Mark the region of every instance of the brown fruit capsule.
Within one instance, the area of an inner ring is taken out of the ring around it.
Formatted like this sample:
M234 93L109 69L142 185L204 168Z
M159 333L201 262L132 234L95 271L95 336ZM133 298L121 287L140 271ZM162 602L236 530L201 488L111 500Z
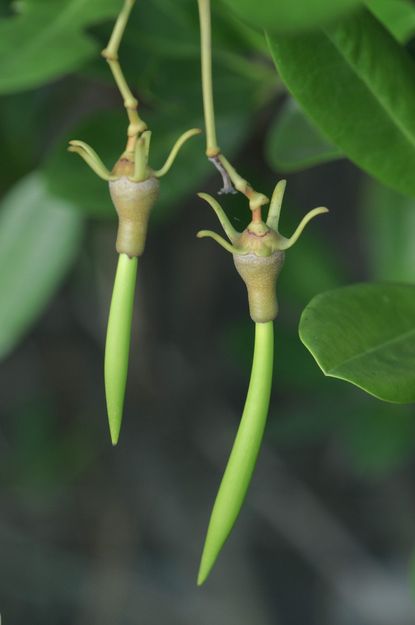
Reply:
M130 257L141 256L144 250L146 238L149 217L151 210L155 203L159 195L159 181L154 177L150 177L143 181L139 182L134 182L126 176L122 176L109 182L110 194L118 215L119 223L116 244L117 253L125 253Z
M283 265L286 250L295 244L307 223L314 217L328 211L323 207L319 207L309 212L300 223L293 235L289 238L284 237L279 231L278 227L281 205L285 188L285 181L283 180L276 185L271 202L266 223L260 218L253 219L247 228L241 233L237 232L232 225L218 202L211 196L203 193L198 196L208 202L215 212L229 239L230 243L214 232L205 230L199 232L198 237L209 237L213 239L233 255L235 267L245 283L248 294L250 316L255 323L266 323L274 320L278 313L278 306L276 294L276 288L277 280Z
M68 150L79 154L98 176L109 183L109 188L112 200L119 218L119 225L116 246L118 253L124 253L131 258L142 255L145 245L148 222L151 210L159 195L159 184L158 179L166 174L170 169L178 153L185 142L190 138L200 133L200 129L191 129L180 136L174 145L164 165L158 170L154 170L149 167L148 162L151 134L148 129L135 139L135 147L126 149L113 168L111 172L107 169L98 155L88 144L78 140L71 140Z
M246 285L248 295L250 315L254 322L263 323L274 320L278 313L278 306L276 294L276 282L284 262L285 253L277 248L280 236L263 223L251 223L234 242L235 247L241 250L241 253L234 253L233 258L236 269Z
M251 223L234 242L235 247L241 250L241 253L234 253L233 258L236 269L246 285L248 296L250 316L254 322L263 323L274 320L278 313L278 306L276 294L276 282L284 262L285 253L277 248L280 236L262 222L260 223Z
M279 274L283 265L285 256L284 252L277 251L269 256L258 256L254 253L244 254L234 254L233 257L235 266L239 274L245 283L247 289L250 315L253 321L259 323L265 323L273 320L277 317L278 311L278 304L276 294L276 285Z

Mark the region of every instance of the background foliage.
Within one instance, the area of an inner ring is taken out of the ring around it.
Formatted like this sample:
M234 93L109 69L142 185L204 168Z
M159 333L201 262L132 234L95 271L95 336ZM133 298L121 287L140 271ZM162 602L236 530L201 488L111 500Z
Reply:
M29 0L14 3L0 0L0 134L2 154L0 224L0 342L2 392L0 399L0 608L4 621L48 625L76 623L241 623L297 625L411 625L414 618L409 572L412 552L415 430L414 411L414 268L415 6L406 0L331 1L259 2L228 0L213 2L215 91L219 135L225 152L258 188L269 194L278 176L289 178L282 228L286 235L311 206L328 205L331 215L312 226L288 258L278 286L281 309L276 335L277 366L267 439L246 508L211 580L202 592L193 585L209 509L240 412L251 357L252 335L243 288L226 255L193 235L215 219L194 194L200 190L216 192L221 183L204 158L202 137L185 146L171 175L163 181L161 197L152 221L148 246L140 266L125 428L119 449L111 450L106 425L102 373L105 326L115 266L115 220L105 185L65 149L69 138L81 138L93 145L109 167L123 148L126 119L105 62L99 58L120 3L107 0ZM154 0L136 5L120 56L140 101L144 118L152 123L154 166L159 166L174 138L187 127L202 126L197 6L194 0ZM358 349L369 352L369 362L343 376L380 397L404 404L383 403L346 382L325 378L297 336L303 308L301 337L325 369L332 369L331 355L350 359L351 338L360 330ZM238 230L248 221L245 202L237 196L224 199L224 205ZM398 357L387 348L403 332L407 338ZM381 301L390 296L394 312L375 303L373 288ZM390 367L381 379L378 365Z

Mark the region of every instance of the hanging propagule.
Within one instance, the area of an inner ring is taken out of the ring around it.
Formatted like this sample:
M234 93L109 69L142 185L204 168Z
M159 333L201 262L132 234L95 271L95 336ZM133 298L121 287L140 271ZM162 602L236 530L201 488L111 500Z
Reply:
M109 190L119 221L116 247L119 257L109 315L106 342L104 374L108 416L112 443L115 445L118 441L122 420L131 336L131 325L138 259L144 252L149 217L159 194L159 179L167 174L183 144L191 137L200 133L200 129L191 129L180 136L174 145L165 163L160 169L154 170L149 165L151 131L139 115L138 108L138 101L133 95L124 76L118 58L118 51L135 0L125 0L117 19L107 47L102 52L102 56L106 59L123 100L128 117L127 141L125 149L111 171L107 169L95 151L84 142L77 140L70 141L69 151L79 154L94 172L101 178L109 183Z
M279 181L274 190L266 222L262 218L262 207L268 203L268 198L255 190L247 181L242 178L221 152L216 135L212 84L210 0L198 0L201 36L202 82L206 132L206 153L224 178L224 171L235 189L245 195L249 201L252 220L242 233L236 231L218 202L211 196L203 193L199 194L214 210L229 240L229 242L215 232L203 230L198 233L198 238L211 237L232 255L235 266L247 289L250 315L255 324L255 344L250 383L240 424L216 498L210 518L199 569L198 584L203 584L210 572L237 519L249 486L258 455L268 414L272 383L274 352L274 334L273 323L278 313L276 290L277 280L283 265L286 251L295 244L308 222L316 216L328 211L323 207L315 208L306 215L289 239L279 233L279 218L286 184L286 180ZM232 190L232 186L225 182L226 190Z

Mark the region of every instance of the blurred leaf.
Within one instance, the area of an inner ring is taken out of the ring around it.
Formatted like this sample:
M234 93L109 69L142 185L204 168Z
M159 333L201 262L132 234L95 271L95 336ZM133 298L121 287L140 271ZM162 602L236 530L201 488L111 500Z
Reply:
M413 600L415 601L415 551L412 551L412 552L409 564L409 580L411 587L411 592Z
M415 64L408 54L367 10L358 14L323 32L293 37L269 37L269 44L280 76L308 114L326 136L360 167L394 189L409 195L415 195L415 115Z
M72 418L68 423L61 423L57 417L58 409L51 400L40 396L26 397L14 407L10 415L11 435L11 446L0 457L0 474L4 481L2 486L19 490L25 489L31 495L56 489L59 493L96 459L97 452L96 445L97 439L89 429L87 423Z
M0 23L0 93L9 93L35 87L60 75L78 69L84 62L98 53L98 45L83 32L90 25L115 16L121 5L121 0L51 0L27 0L22 6L20 14L4 19Z
M278 283L278 290L281 295L281 313L283 314L285 300L288 300L287 305L295 303L302 308L306 302L319 293L335 288L346 279L345 273L342 269L341 264L335 249L318 234L310 229L306 236L297 242L295 250L288 257ZM291 218L292 227L287 232L293 231L295 227L295 221Z
M367 283L342 288L316 296L304 310L300 323L300 337L326 375L348 381L369 393L382 400L400 403L415 402L415 286L395 284L383 284Z
M10 2L10 0L0 0L0 17L2 18L8 16L12 14L12 8Z
M38 168L53 134L61 126L63 116L72 114L74 104L79 101L80 93L80 84L75 86L73 80L69 86L67 80L44 89L37 89L32 91L0 97L0 139L2 160L0 182L0 195L4 194L9 188L25 175Z
M260 0L256 2L249 0L225 0L226 4L240 17L256 27L276 32L297 31L315 27L321 24L342 16L359 5L359 0L303 0Z
M415 446L415 421L412 407L386 403L374 402L368 396L358 393L349 385L338 389L339 382L329 387L320 386L298 394L289 402L282 403L280 396L275 406L271 405L268 432L269 440L278 449L295 449L323 442L327 444L328 439L335 443L336 456L341 455L358 475L377 477L399 467L413 455Z
M406 42L415 32L415 7L411 0L365 0L366 4L373 13L396 38L399 42Z
M331 144L307 118L301 110L294 99L288 98L270 129L266 142L266 156L271 167L283 173L299 171L318 164L337 159L342 157L340 150Z
M364 403L348 407L348 414L343 414L341 433L342 442L346 445L348 454L355 470L364 475L370 473L374 475L384 474L398 466L412 455L415 447L415 421L412 407L377 403L369 405Z
M68 140L73 139L80 139L93 146L108 168L112 168L124 148L125 121L121 110L119 114L111 113L98 113L82 123L75 129L69 131L65 137L61 139L50 154L45 164L43 173L50 192L70 202L81 213L87 216L115 218L115 210L112 205L109 194L108 184L96 176L78 156L67 152Z
M35 173L21 180L8 194L3 200L0 207L0 288L2 295L0 306L0 357L4 357L18 342L42 312L71 265L78 250L82 232L82 220L68 203L50 195L40 174Z
M361 217L364 234L364 248L366 252L371 270L371 277L376 280L383 280L414 283L415 251L414 239L415 225L415 200L402 195L377 183L373 180L367 180L367 190L363 195Z

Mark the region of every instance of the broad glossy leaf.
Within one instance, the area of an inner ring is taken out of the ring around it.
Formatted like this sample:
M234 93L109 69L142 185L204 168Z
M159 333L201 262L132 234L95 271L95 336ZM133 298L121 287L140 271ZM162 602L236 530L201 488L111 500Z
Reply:
M300 323L300 337L326 375L349 381L369 393L382 400L399 403L415 402L415 286L390 283L367 283L342 288L316 296L304 310Z
M385 184L405 194L415 195L415 103L415 62L378 20L365 10L324 31L295 37L269 37L269 45L281 78L306 112L320 128L321 132L361 168L376 177Z
M343 16L349 11L360 5L359 0L261 0L255 2L250 0L225 0L226 4L240 17L249 23L260 28L277 32L292 31L297 31L318 26L318 25Z
M51 195L48 191L41 175L37 173L28 176L19 182L0 203L0 357L4 357L18 342L38 317L46 306L50 298L70 267L79 248L82 232L82 219L70 204Z
M415 33L415 6L411 0L366 0L366 4L373 13L396 38L398 41L405 42Z
M46 0L29 0L21 5L20 13L0 21L0 93L4 94L35 87L60 75L77 69L87 60L99 53L99 45L84 32L88 26L115 16L120 8L122 0Z
M270 130L266 142L266 153L269 164L278 171L282 173L299 171L318 164L337 159L342 157L341 151L327 140L309 119L303 113L294 99L288 97Z

